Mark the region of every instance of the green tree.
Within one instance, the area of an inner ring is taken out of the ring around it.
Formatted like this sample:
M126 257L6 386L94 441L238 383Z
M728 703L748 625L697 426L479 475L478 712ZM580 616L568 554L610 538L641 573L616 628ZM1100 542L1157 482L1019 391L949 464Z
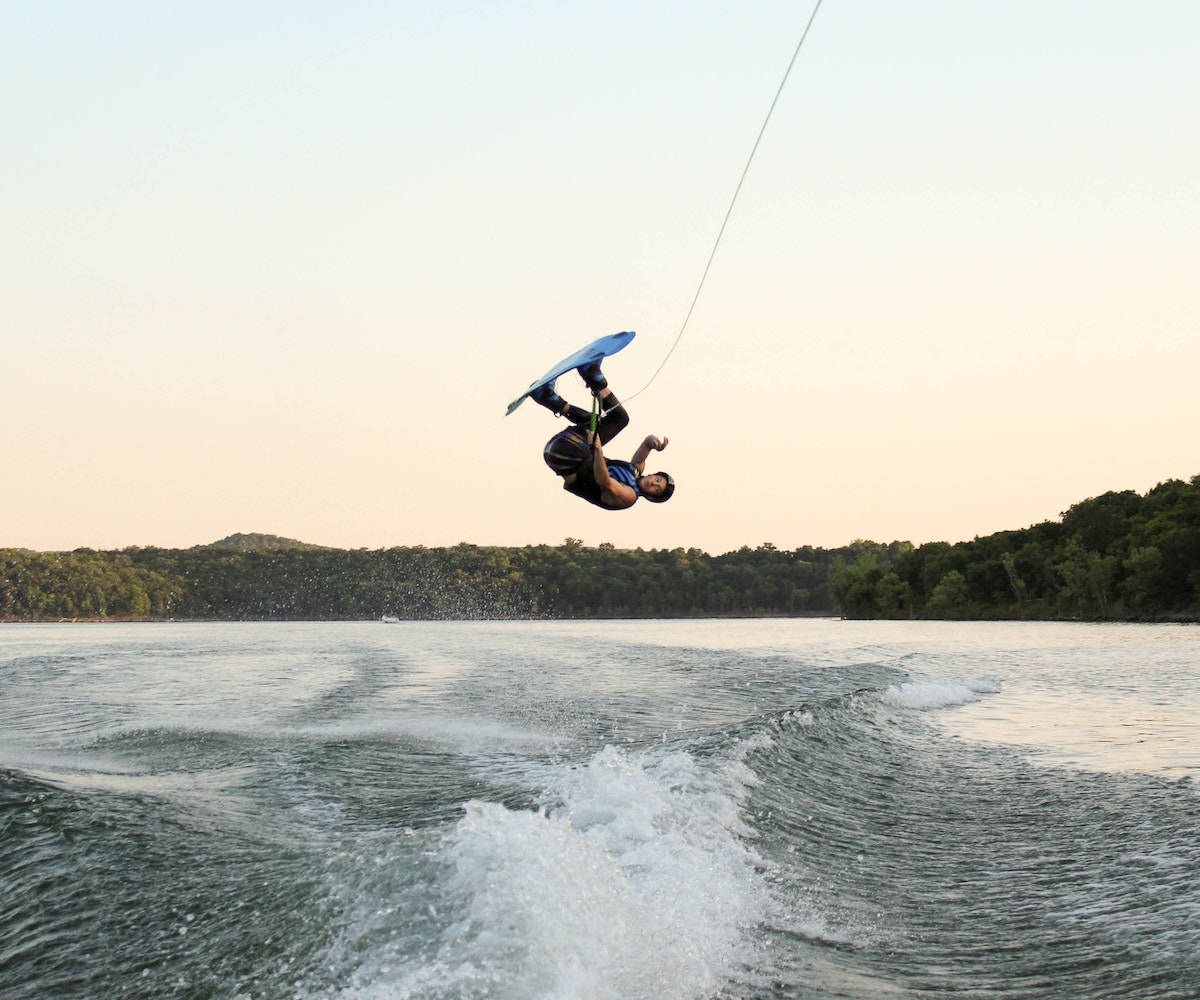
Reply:
M1122 596L1128 608L1135 614L1150 613L1161 604L1162 557L1158 548L1152 545L1133 549L1124 561L1125 578L1121 590Z
M949 570L933 589L926 606L931 613L941 616L954 617L964 612L967 606L968 594L966 578L957 570Z

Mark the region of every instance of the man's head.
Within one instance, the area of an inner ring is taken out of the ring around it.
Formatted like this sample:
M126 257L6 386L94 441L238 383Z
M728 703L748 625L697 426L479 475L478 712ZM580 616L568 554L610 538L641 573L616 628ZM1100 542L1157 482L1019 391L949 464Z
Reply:
M642 495L648 500L657 503L664 502L672 497L675 487L674 479L668 474L660 471L655 473L647 474L639 478L638 485Z

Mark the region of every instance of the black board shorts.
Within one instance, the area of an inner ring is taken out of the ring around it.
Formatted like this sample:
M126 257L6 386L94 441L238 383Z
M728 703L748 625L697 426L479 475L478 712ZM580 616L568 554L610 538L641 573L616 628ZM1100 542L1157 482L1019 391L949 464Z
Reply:
M591 449L586 438L586 431L580 427L570 427L558 433L547 442L544 448L543 455L546 464L557 474L564 477L576 472L580 465L591 460Z
M592 453L587 438L588 427L583 424L575 424L551 438L544 447L543 456L547 465L559 475L564 477L576 472L583 463L591 461ZM629 417L623 406L618 405L603 414L597 425L597 434L602 445L606 445L629 423Z

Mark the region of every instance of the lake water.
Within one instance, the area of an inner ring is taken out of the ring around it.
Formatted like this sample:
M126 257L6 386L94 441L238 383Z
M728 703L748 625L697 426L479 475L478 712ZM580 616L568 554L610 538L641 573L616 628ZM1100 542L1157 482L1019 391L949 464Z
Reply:
M595 622L0 625L0 998L34 998L612 998L1154 998L1200 998L1200 630L1189 627L765 620Z

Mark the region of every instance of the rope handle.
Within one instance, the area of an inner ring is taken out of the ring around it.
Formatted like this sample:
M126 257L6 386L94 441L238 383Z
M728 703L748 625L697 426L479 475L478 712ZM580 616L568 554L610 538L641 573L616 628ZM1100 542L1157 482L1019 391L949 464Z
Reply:
M592 398L590 422L590 429L592 433L590 444L591 449L594 454L595 448L596 433L598 425L599 413L600 408L599 403L600 395L598 391L592 389Z

